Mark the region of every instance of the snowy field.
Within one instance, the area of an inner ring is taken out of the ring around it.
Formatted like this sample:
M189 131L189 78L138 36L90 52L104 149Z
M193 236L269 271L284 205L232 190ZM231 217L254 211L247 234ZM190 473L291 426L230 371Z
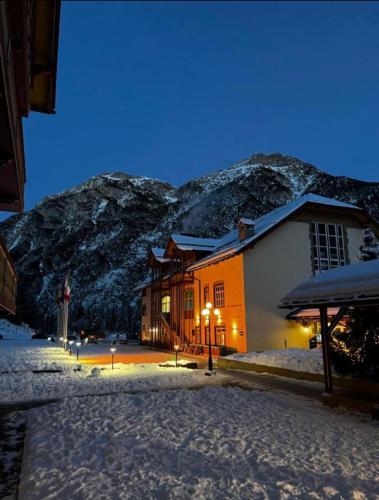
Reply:
M310 373L323 374L323 365L322 352L321 348L318 348L310 350L294 349L266 351L261 353L251 352L244 354L237 353L232 355L226 356L225 359L235 360L255 364L283 368Z
M204 377L204 372L182 368L173 369L161 367L156 363L147 363L131 364L115 363L113 371L110 364L97 366L93 365L80 364L80 371L77 370L78 366L75 355L70 356L59 345L42 340L31 340L32 332L26 328L16 327L4 321L0 321L0 333L4 336L0 343L0 402L4 403L56 399L67 396L73 396L93 394L105 394L123 391L134 391L144 389L159 389L188 386L211 383L208 377ZM33 370L61 370L57 373L34 373ZM222 379L223 375L218 373L218 380Z
M61 500L164 499L176 498L217 499L351 498L355 500L379 498L379 449L378 444L379 424L365 417L325 408L320 403L281 392L271 392L252 385L249 390L230 385L236 380L222 373L206 378L203 370L163 368L156 363L134 364L117 363L112 371L110 365L84 365L78 372L75 356L70 357L61 347L45 341L31 340L31 331L0 322L0 332L4 337L0 342L0 403L55 399L59 400L21 412L26 419L26 436L17 498L22 500L47 499ZM59 369L62 373L33 373L43 369Z
M221 387L210 387L197 390L183 390L69 399L30 411L19 496L20 500L59 499L168 499L172 498L223 499L329 498L362 500L379 497L378 443L379 425L367 419L330 410L318 403L286 394Z

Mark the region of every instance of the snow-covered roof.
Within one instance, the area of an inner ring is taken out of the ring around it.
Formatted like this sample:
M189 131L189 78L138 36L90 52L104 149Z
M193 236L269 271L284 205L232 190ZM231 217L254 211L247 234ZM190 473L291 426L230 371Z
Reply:
M254 226L254 233L249 237L242 241L239 238L239 234L237 230L232 231L218 240L219 244L213 250L211 254L190 266L189 270L193 270L205 266L214 262L231 256L242 251L267 233L276 226L282 222L292 214L302 207L307 204L311 204L345 208L357 210L361 210L360 208L351 204L309 193L299 197L288 203L254 220L249 220Z
M316 305L326 305L330 304L337 305L349 304L379 301L379 259L347 265L323 272L305 281L290 292L281 300L280 308L291 308L308 306L313 307Z
M178 234L172 234L171 239L180 250L192 250L209 251L213 251L217 246L219 244L219 240L215 239L198 238L198 237L184 235Z
M134 291L140 291L147 287L151 285L153 281L151 277L149 276L147 277L137 285L134 287Z
M168 261L168 259L164 257L165 249L166 248L162 248L154 247L150 249L152 250L151 251L157 261L163 263Z
M239 220L239 224L251 225L255 225L253 224L255 223L253 219L249 218L240 218Z

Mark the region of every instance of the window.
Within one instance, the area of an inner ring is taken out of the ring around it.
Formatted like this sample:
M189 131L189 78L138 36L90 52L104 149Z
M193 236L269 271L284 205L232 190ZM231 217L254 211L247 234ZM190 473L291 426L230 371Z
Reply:
M225 332L225 328L223 327L216 327L216 342L218 346L224 346L226 345Z
M163 296L161 300L161 312L164 313L170 313L170 296L168 295L164 296Z
M346 261L342 224L330 224L326 223L312 222L311 228L312 232L313 264L315 274L329 269L345 265Z
M146 289L145 287L142 291L142 296L145 297L146 295Z
M184 315L185 319L191 319L193 318L194 306L194 293L193 289L188 289L184 291Z
M146 305L144 302L142 305L142 316L146 316L147 311L146 310Z
M219 283L214 286L214 300L215 304L214 304L216 308L225 306L224 305L224 283Z
M200 326L196 326L196 327L194 331L194 340L196 344L201 344L201 331Z
M210 301L209 291L209 287L208 285L204 287L204 305L208 302Z

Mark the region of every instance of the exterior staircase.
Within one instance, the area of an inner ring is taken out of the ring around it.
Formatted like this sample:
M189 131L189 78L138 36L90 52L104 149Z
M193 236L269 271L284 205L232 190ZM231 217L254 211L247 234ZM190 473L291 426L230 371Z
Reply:
M173 350L175 345L179 346L179 350L186 353L196 355L200 354L200 347L196 344L191 344L187 338L182 339L177 335L176 331L171 328L163 314L161 314L161 320L164 331L169 340L170 349Z

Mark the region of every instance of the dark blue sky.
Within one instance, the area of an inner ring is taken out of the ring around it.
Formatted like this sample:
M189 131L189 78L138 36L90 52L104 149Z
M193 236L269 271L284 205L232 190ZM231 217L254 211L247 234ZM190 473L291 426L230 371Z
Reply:
M91 176L110 171L120 171L160 178L176 184L225 166L256 152L281 152L296 156L332 173L378 181L379 149L378 130L379 108L379 3L371 2L269 3L229 2L137 2L62 2L56 116L46 116L34 113L24 122L27 165L26 207L30 208L43 197L80 183Z

